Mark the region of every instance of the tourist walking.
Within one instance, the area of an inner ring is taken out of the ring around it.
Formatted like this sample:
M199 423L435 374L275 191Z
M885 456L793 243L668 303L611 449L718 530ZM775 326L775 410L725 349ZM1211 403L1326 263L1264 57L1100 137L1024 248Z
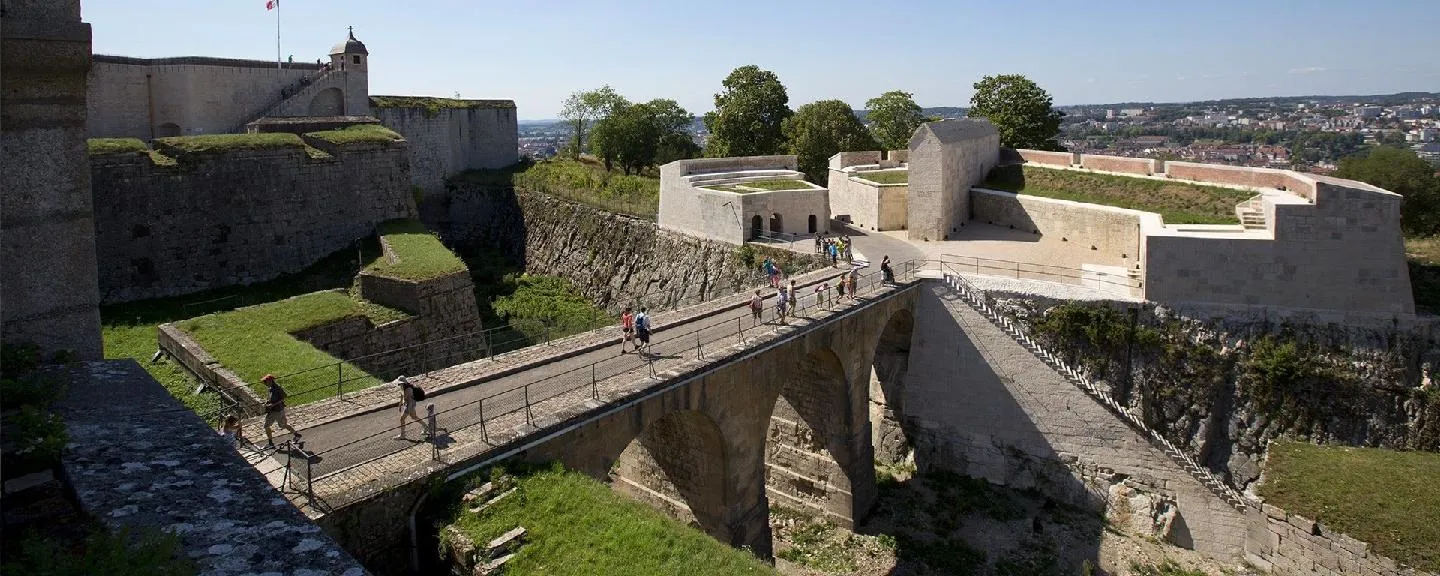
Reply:
M825 238L823 233L820 233L815 236L814 243L814 252L818 254L822 252L824 245Z
M289 431L295 439L299 439L302 435L287 423L285 402L289 394L279 386L274 375L266 374L261 381L267 385L269 396L265 406L266 411L264 427L267 440L266 448L271 449L275 448L272 432L272 426L278 426Z
M789 283L788 291L789 303L789 309L793 312L798 311L798 289L796 285L796 281L792 279Z
M776 304L777 316L777 322L780 324L786 324L787 306L789 302L785 287L781 286L778 292L778 296Z
M632 307L628 305L624 308L621 317L622 334L621 343L621 354L627 353L626 344L632 342L634 335L634 315Z
M430 434L425 422L416 414L416 404L417 400L423 399L423 392L409 381L407 377L402 375L396 381L400 389L402 398L400 405L401 410L400 419L400 433L394 439L401 440L406 439L405 427L407 417L421 425L424 437L428 438Z
M651 328L651 321L648 315L646 307L642 306L639 313L635 318L635 330L638 341L636 349L636 353L642 353L649 354L650 350Z
M762 319L763 305L763 299L761 295L761 291L757 289L750 300L749 304L752 315L752 325L759 325Z
M816 298L816 307L825 305L829 290L828 283L824 282L815 286L814 290Z
M838 249L837 242L829 242L827 246L828 255L831 261L832 267L838 266Z
M846 281L847 285L847 290L850 300L855 301L856 299L856 294L858 275L858 269L852 267Z
M885 255L882 260L880 267L882 274L882 282L887 285L895 285L893 270L891 267L888 255Z
M838 278L835 287L837 295L835 301L838 305L845 295L845 279L843 276Z
M233 414L225 416L220 433L230 445L243 446L246 444L243 436L243 431L240 425L239 418Z

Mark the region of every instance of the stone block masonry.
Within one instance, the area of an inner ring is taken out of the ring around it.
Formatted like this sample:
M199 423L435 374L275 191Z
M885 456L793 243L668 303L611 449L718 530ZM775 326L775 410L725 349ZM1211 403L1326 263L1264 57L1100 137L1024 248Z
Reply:
M1250 513L1250 529L1246 544L1246 560L1279 576L1362 574L1366 576L1434 576L1433 574L1400 565L1392 559L1375 553L1369 544L1330 530L1322 524L1268 504Z
M1051 243L1072 243L1080 250L1093 249L1087 262L1132 267L1141 260L1141 218L1147 213L1119 208L976 188L971 190L973 220L1003 226L1011 226L1020 231L1038 233L1037 241Z
M186 294L231 285L249 284L296 272L372 233L380 221L414 216L406 143L325 145L332 158L314 159L300 148L231 151L182 157L177 167L157 166L144 154L127 153L90 159L96 210L95 231L102 301L109 303Z
M1165 161L1147 158L1131 158L1081 154L1080 159L1080 165L1087 169L1149 176L1161 172Z
M0 176L0 292L4 301L0 309L0 341L36 343L48 351L71 350L84 359L101 358L93 203L90 193L91 179L86 167L85 126L86 73L90 66L90 25L81 22L79 0L57 0L46 2L5 2L3 29L0 33L0 50L5 54L0 79L5 88L0 99L0 145L3 149L4 169Z
M411 182L428 193L444 192L446 178L465 171L504 168L518 162L518 131L517 110L513 100L460 100L470 106L432 109L420 107L372 107L372 113L387 127L401 134L410 143L409 153Z

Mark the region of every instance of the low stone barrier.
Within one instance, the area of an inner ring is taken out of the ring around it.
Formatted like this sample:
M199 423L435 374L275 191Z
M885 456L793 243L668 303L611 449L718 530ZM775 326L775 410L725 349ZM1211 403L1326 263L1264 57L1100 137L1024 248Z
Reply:
M1153 175L1159 173L1164 165L1164 161L1147 158L1134 158L1098 155L1080 154L1080 165L1084 168L1095 170L1141 175Z
M1252 513L1246 545L1246 559L1252 563L1281 575L1322 574L1330 575L1347 574L1362 574L1368 576L1434 576L1434 574L1403 565L1370 549L1370 544L1331 530L1323 524L1265 503L1259 511Z
M264 402L249 386L243 379L222 365L190 336L173 324L166 323L158 326L158 339L159 347L192 373L208 384L217 388L222 394L235 402L241 417L257 416L264 413Z
M1025 162L1032 163L1053 165L1060 166L1072 166L1078 162L1078 154L1070 152L1057 152L1021 149L1016 150Z

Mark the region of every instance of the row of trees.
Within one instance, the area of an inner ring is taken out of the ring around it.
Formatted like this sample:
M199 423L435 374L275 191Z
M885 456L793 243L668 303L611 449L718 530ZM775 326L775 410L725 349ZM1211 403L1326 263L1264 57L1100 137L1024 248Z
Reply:
M842 100L821 100L790 109L787 90L774 73L750 64L736 69L722 81L722 91L715 95L715 109L702 118L710 136L702 153L711 157L796 154L800 170L817 183L826 183L828 158L838 152L907 148L910 137L922 123L938 119L926 116L909 92L894 90L867 101L869 127ZM617 165L627 173L700 154L687 129L695 117L672 100L659 99L639 104L630 103L607 85L599 89L574 93L565 102L560 117L572 125L574 136L567 153L575 156L586 150L605 161L607 169ZM1019 148L1060 149L1056 141L1062 114L1053 109L1050 95L1020 74L986 77L976 84L969 115L990 118L1000 133L1002 144Z

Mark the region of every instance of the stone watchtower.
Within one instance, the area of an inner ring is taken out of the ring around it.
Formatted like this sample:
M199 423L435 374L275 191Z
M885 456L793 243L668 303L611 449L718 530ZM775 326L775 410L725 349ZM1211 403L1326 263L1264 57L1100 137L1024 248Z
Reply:
M345 100L343 115L370 115L368 92L368 51L364 43L356 39L351 26L347 40L334 46L330 52L332 72L344 75L345 88Z

